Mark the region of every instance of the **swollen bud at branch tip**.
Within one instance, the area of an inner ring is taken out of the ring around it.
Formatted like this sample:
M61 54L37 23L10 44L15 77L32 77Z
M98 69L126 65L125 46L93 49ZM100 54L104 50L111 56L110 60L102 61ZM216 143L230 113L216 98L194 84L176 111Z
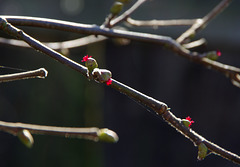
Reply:
M118 15L121 11L123 7L123 3L119 2L115 2L111 8L110 10L111 14L115 16L116 15Z
M17 135L20 140L26 147L31 148L33 146L34 142L33 138L31 134L28 130L25 129L20 131L17 133Z
M203 143L200 143L198 146L198 155L197 159L199 160L203 160L207 155L208 150L207 146Z
M119 139L116 133L113 131L106 128L102 129L100 129L98 133L99 140L102 141L112 143L116 143Z

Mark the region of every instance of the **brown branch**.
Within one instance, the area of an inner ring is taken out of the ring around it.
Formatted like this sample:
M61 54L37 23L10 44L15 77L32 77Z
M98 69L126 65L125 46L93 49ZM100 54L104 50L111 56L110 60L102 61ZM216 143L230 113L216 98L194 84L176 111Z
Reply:
M203 38L200 39L189 43L187 43L182 45L184 48L189 49L195 48L200 46L206 44L206 40Z
M206 27L208 23L218 15L229 5L232 0L222 0L216 7L205 16L201 19L196 20L196 22L185 32L179 37L178 37L176 41L179 43L183 43L193 36L199 31Z
M204 142L209 149L218 155L219 155L236 163L240 164L240 157L232 153L227 151L220 147L208 141L190 129L184 126L180 121L180 119L175 117L169 110L166 104L135 90L113 79L112 78L112 83L110 86L115 89L131 98L156 112L156 114L161 115L163 118L165 120L178 131L186 137L190 139L194 144L199 144L199 142ZM87 68L69 59L65 58L60 54L45 46L22 31L16 28L10 24L4 19L0 19L0 28L4 30L5 32L9 34L25 41L35 49L40 51L64 64L88 77L88 72ZM222 65L217 64L213 64L217 67L219 67ZM206 58L203 58L204 62L208 63L207 62ZM175 48L179 50L179 47ZM222 66L220 69L223 70ZM235 70L234 68L230 70Z
M3 82L7 82L11 81L20 80L34 78L43 78L47 77L47 73L48 73L44 68L40 68L40 69L24 72L11 74L4 75L0 75L0 83Z
M107 129L101 129L93 127L89 128L84 128L66 127L46 126L41 125L37 125L21 123L12 123L8 122L0 121L0 130L6 132L7 132L16 136L20 131L24 130L24 129L29 131L32 135L33 134L50 135L67 137L68 138L78 138L91 140L93 141L97 141L101 140L102 141L107 141L101 136L104 132L105 134L107 133L115 137L115 138L117 142L118 138L115 132L112 131Z
M91 44L98 42L100 42L107 39L106 37L100 35L96 37L96 36L91 35L89 36L88 36L72 40L59 42L43 42L43 44L51 48L52 49L57 50L64 49L68 49L85 46ZM23 41L21 40L12 39L8 39L0 37L0 43L10 45L19 47L23 47L30 48L30 46Z
M197 19L184 19L168 20L136 20L129 17L125 21L131 25L136 26L148 26L152 27L165 26L190 26L195 23Z

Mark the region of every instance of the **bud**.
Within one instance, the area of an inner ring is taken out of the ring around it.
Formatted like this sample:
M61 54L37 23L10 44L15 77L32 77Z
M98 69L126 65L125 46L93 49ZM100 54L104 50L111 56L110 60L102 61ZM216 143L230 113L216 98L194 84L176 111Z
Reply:
M22 130L17 133L17 135L20 140L26 147L31 148L32 147L34 142L33 138L31 134L28 130L24 129L25 130Z
M103 69L95 68L92 73L93 76L95 80L96 80L102 83L107 82L110 78L111 80L112 74L109 70Z
M85 65L88 69L90 73L96 68L98 67L98 65L95 59L93 58L88 58L88 59L85 63Z
M197 159L199 160L203 160L207 155L208 150L207 146L203 143L200 143L198 146L198 155Z
M115 2L112 6L110 10L111 14L115 16L116 15L118 15L121 11L123 7L123 3L119 2Z
M221 52L219 51L211 51L207 53L205 57L211 60L215 61L221 56Z
M189 120L183 119L180 121L182 122L184 126L189 127L189 126L191 122Z
M112 143L116 143L118 140L119 139L116 133L113 131L106 128L102 129L100 129L98 133L99 140L102 141Z

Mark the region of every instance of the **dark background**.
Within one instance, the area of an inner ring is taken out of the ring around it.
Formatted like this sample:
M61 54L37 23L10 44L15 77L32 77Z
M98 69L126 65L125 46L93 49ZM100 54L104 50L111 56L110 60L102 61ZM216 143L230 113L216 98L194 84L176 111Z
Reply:
M96 143L89 141L49 136L34 136L35 143L32 149L27 148L19 142L17 138L4 132L0 132L0 167L22 166L27 167L54 166L115 167L149 166L153 167L194 166L203 167L207 166L232 167L237 165L215 155L210 155L203 161L197 161L197 150L191 142L178 133L166 123L143 108L125 96L106 86L87 81L83 76L46 56L31 49L21 48L0 44L1 58L1 65L24 69L36 69L44 66L50 73L46 79L35 79L4 83L0 84L0 120L5 121L30 123L34 124L75 127L106 127L118 133L120 139L117 144ZM130 45L122 46L114 40L109 40L103 42L69 50L69 57L79 63L83 56L88 54L96 58L101 68L106 68L112 71L113 78L157 99L166 103L177 117L184 118L190 115L195 122L192 128L203 136L221 146L239 155L240 145L239 125L240 113L240 89L232 85L230 81L222 74L194 63L158 45L131 41ZM10 0L0 0L0 15L19 15L45 17L90 24L101 24L108 13L113 1L103 0L54 0L50 1ZM239 1L235 1L224 12L209 24L207 28L198 34L196 38L205 37L208 42L207 46L200 47L197 51L201 52L219 49L223 53L218 61L239 67L239 45L240 39L239 26ZM221 1L177 0L167 1L153 0L145 3L133 14L133 18L140 19L162 19L195 18L202 17ZM80 34L66 33L58 31L21 27L29 34L41 41L56 41L73 39L83 36ZM130 30L170 36L176 38L188 27L176 27L142 28L126 27ZM6 69L1 69L1 74L13 72ZM1 32L1 36L7 36Z

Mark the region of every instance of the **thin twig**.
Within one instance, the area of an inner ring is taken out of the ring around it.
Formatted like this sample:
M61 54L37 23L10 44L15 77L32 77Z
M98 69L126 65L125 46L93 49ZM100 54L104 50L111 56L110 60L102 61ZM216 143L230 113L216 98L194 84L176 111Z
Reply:
M145 26L155 27L162 26L190 26L195 23L197 19L184 19L168 20L154 20L156 19L152 20L136 20L129 17L125 21L131 25L136 26L142 26L140 27Z
M16 25L27 26L31 26L47 28L78 33L108 36L106 37L123 38L144 42L149 42L154 43L168 47L171 50L180 55L200 64L202 64L209 68L214 69L222 73L226 76L230 78L233 83L237 86L240 85L239 79L240 69L229 65L224 64L214 61L203 59L204 54L200 54L196 52L192 52L188 50L181 45L170 37L150 34L146 33L133 32L129 31L121 30L111 30L107 28L100 28L99 26L93 25L82 24L71 22L63 21L52 19L40 18L34 17L12 16L0 16L1 20L0 19L1 24L6 24L3 18L7 19L11 23ZM80 70L77 64L73 66L82 72L87 74L86 68L81 66ZM53 54L54 52L48 51L54 57L58 57L59 53ZM60 61L64 62L65 58L61 55L63 57ZM31 45L31 41L28 40ZM44 49L45 52L48 49ZM72 66L69 64L70 68Z
M144 94L133 89L113 79L112 78L112 83L110 86L115 89L131 98L140 103L150 108L158 114L162 116L164 120L165 120L177 130L196 144L200 142L205 142L207 147L212 151L219 155L236 163L240 164L240 157L230 152L226 151L222 148L213 144L191 130L190 130L180 123L180 119L175 117L168 109L166 104L148 96L144 95ZM10 24L4 19L0 19L0 26L4 31L13 36L20 38L28 43L34 48L42 52L64 64L77 71L81 73L85 76L87 76L87 69L81 65L78 64L69 59L63 59L62 55L45 46L22 31L16 28Z
M189 49L195 48L200 46L206 44L206 40L203 38L200 39L189 43L187 43L182 45L184 48Z
M138 0L135 4L121 15L114 19L110 21L109 28L110 28L116 25L125 20L139 7L145 2L148 0Z
M17 73L4 75L0 75L0 83L3 82L7 82L11 81L20 80L34 78L43 78L47 77L47 73L48 73L44 68L40 68L40 69L29 71Z
M107 39L106 37L100 35L96 37L97 36L91 35L89 36L88 36L72 40L67 41L55 42L43 42L43 44L51 48L52 49L57 50L64 49L68 49L80 47L84 46L98 42L99 42L103 41ZM0 37L0 43L5 44L6 44L19 47L25 47L30 48L30 46L23 41L21 40L12 39L8 39Z
M201 19L199 19L185 32L179 37L178 37L176 41L179 43L183 43L187 40L192 36L194 36L197 32L206 27L208 23L218 15L229 5L232 0L222 0L216 7L205 16Z
M101 133L103 129L95 128L97 127L85 128L65 127L47 126L30 124L20 123L12 123L8 122L0 121L0 130L6 132L16 135L22 130L27 130L32 134L50 135L67 137L68 138L77 138L86 139L94 141L98 141L100 140L104 141L103 137L102 139L101 136L102 135ZM116 132L110 131L112 130L105 129L106 131L102 133L104 133L109 132L107 133L111 133L114 135L111 137L115 137L115 139L118 139L115 133Z

